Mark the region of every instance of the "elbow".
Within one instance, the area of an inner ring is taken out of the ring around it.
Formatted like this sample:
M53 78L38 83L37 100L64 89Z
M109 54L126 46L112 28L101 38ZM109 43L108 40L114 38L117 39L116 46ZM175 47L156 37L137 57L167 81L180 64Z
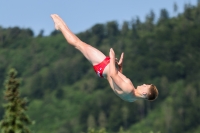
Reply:
M118 74L118 72L116 71L114 71L110 73L110 77L113 78L117 76Z

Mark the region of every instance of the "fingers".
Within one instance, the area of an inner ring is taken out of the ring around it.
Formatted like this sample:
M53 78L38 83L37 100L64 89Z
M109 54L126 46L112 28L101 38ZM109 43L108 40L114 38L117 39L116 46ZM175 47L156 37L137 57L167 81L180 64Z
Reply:
M115 58L115 54L113 49L111 47L110 50L110 54L109 52L110 58Z
M122 64L124 56L124 53L122 52L119 62L119 64Z
M115 59L115 63L116 61L118 65L121 65L123 62L124 54L123 51L120 57L120 58L119 62L117 58L115 58L115 53L113 49L111 48L110 47L110 51L109 55L110 53L110 58L114 58Z
M113 52L114 54L114 52L113 48L110 48L110 52Z

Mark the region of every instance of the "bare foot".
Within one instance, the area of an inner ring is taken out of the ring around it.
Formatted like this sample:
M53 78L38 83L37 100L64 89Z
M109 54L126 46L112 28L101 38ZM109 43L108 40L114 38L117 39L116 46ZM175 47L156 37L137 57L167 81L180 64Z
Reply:
M53 20L55 25L55 29L58 30L60 30L60 27L62 23L58 17L58 15L56 14L52 14L51 16Z

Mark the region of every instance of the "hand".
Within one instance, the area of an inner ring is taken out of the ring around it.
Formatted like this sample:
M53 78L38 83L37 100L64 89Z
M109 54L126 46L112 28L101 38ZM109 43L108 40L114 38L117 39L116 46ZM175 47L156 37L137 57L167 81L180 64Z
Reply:
M110 50L109 54L110 58L110 62L109 69L109 74L111 77L117 75L117 70L115 64L116 60L115 62L115 53L113 49L111 47Z
M116 63L118 66L119 71L122 73L122 69L123 61L124 53L122 52L119 62L118 61L116 57Z
M116 59L116 63L119 65L117 66L122 66L123 62L124 53L122 52L119 62L118 61L117 57Z
M115 53L113 49L111 47L110 50L109 55L111 59L115 59Z

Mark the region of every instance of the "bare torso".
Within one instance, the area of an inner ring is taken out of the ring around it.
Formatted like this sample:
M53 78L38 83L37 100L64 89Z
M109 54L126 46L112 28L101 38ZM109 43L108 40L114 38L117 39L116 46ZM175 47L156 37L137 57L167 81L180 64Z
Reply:
M109 63L105 68L103 72L103 76L107 79L111 87L115 94L121 98L122 99L129 102L133 102L137 100L137 99L134 94L134 89L132 90L123 91L124 89L122 90L113 80L109 75ZM121 73L119 71L118 74L124 81L125 82L128 84L131 84L133 86L131 81L129 80L131 79L129 79Z
M129 79L120 72L116 70L115 63L115 54L112 48L111 47L109 54L110 59L110 63L106 66L103 72L103 76L108 78L107 79L108 81L115 94L119 96L121 98L126 101L131 101L129 102L135 101L136 97L135 96L135 89L133 85ZM98 64L103 61L106 57L102 52L88 44L87 44L79 39L76 35L71 32L71 31L62 19L56 14L52 14L51 16L55 24L55 27L56 29L61 31L65 38L68 43L73 46L81 52L84 56L93 66ZM121 61L122 64L123 57L123 53L120 59Z

